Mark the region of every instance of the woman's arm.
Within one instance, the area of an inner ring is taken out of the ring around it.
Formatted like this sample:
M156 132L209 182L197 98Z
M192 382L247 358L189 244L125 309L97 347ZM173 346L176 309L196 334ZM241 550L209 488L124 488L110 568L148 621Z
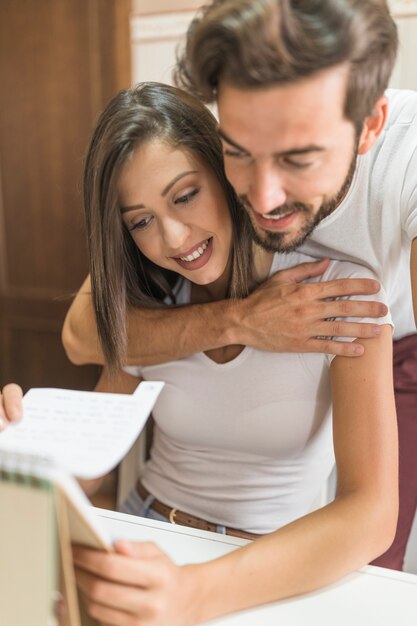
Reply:
M385 325L378 339L362 342L367 345L364 355L355 361L342 357L336 358L331 367L334 402L334 442L338 476L337 496L332 503L228 555L210 562L177 567L156 546L123 542L116 546L118 553L109 555L77 548L74 553L78 583L87 595L90 613L107 624L129 624L132 614L143 619L144 624L155 626L170 623L187 626L238 610L311 591L328 584L369 562L386 549L394 538L397 515L397 443L396 420L392 378L392 349L391 328Z
M327 267L328 260L314 263L307 263L277 273L246 298L235 301L228 300L177 307L130 310L127 321L128 345L127 364L153 365L178 359L200 351L208 351L230 345L249 345L262 350L278 352L322 352L347 356L358 356L363 348L356 343L317 339L317 337L372 337L375 333L375 325L328 320L332 318L355 317L378 317L386 314L386 307L378 302L336 299L340 296L373 294L379 291L378 282L367 279L344 279L306 284L302 282L308 278L321 275ZM68 312L63 327L62 340L69 359L77 365L92 363L105 364L98 338L92 302L90 281L87 277Z

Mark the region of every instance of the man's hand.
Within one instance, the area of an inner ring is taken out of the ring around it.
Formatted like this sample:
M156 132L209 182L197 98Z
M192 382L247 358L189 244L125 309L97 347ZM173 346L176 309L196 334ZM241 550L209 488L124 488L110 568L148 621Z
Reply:
M6 385L0 393L0 432L6 428L9 423L20 420L23 414L22 397L22 389L17 384L11 383Z
M327 267L328 259L319 262L307 263L277 273L264 283L248 297L237 303L233 311L235 318L232 331L232 343L250 345L262 350L281 352L322 352L336 355L351 356L360 356L365 348L358 343L332 340L331 337L371 338L380 334L380 327L376 324L346 322L333 318L354 317L379 317L387 314L387 307L379 302L334 299L345 296L371 295L378 293L380 286L377 281L369 279L341 279L325 282L303 283L306 279L321 275Z

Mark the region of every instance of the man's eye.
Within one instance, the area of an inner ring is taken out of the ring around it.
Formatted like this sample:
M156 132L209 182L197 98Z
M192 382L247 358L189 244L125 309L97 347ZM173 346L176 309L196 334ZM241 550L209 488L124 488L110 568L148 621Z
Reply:
M132 225L130 229L131 233L137 230L144 230L150 223L152 219L152 216L148 216L139 220L133 224Z
M285 161L286 165L293 168L298 169L306 169L312 166L313 162L310 161L306 162L308 161L301 162L303 161L297 161L290 158L286 158Z
M243 159L248 157L249 155L245 152L240 151L238 150L234 150L229 148L225 148L223 151L224 156L237 159Z
M178 197L174 199L174 204L185 204L191 201L199 192L199 188L195 188L189 192Z

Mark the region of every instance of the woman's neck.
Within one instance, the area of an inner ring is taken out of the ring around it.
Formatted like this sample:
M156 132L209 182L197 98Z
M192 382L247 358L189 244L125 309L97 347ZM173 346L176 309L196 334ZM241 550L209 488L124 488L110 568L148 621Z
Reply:
M190 299L192 304L199 304L222 300L226 298L231 272L231 254L229 258L223 274L215 281L206 285L201 285L192 283L191 288L191 297Z

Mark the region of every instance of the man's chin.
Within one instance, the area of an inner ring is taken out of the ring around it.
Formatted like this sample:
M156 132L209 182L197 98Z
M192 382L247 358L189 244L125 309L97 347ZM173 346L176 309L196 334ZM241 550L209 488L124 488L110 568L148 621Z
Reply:
M314 229L314 226L310 225L306 228L293 234L285 232L273 232L260 228L258 224L254 224L251 220L252 226L252 236L256 244L257 244L268 252L289 253L298 249L304 242Z

